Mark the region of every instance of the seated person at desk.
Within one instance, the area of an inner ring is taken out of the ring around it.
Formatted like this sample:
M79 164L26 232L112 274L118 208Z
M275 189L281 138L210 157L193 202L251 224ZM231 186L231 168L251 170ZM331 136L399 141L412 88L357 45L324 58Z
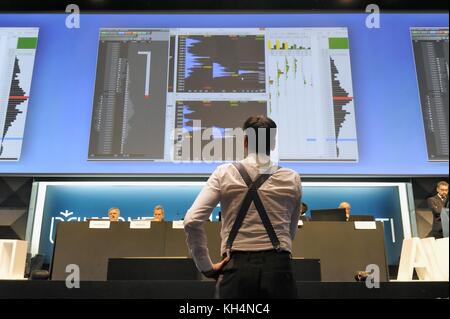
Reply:
M342 202L340 203L338 208L344 208L346 213L346 221L349 221L350 219L351 207L349 203L347 202Z
M441 212L444 207L448 204L448 188L449 184L444 181L440 181L437 185L436 189L437 193L436 195L427 199L428 205L431 210L432 210L433 218L432 230L430 232L427 237L443 238L443 233L441 219Z
M108 210L108 215L109 221L119 221L120 213L120 212L119 208L113 207Z
M307 210L308 212L308 207L306 203L302 202L301 205L300 217L299 219L303 221L308 221L311 219L307 216L306 215Z
M160 221L164 221L164 208L160 205L156 205L154 209L154 213L152 221L158 222Z

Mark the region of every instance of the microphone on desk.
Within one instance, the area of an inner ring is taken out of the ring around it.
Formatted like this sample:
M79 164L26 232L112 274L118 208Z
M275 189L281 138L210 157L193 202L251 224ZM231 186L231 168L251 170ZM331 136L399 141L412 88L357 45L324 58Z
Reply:
M369 272L365 271L358 271L357 273L356 271L355 277L354 277L357 282L361 282L366 281L367 277L371 274Z

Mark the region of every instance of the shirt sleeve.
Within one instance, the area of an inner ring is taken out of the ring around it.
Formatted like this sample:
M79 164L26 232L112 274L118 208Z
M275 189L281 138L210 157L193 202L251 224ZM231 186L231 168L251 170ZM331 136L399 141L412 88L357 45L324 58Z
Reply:
M220 168L217 169L210 177L191 207L186 214L184 221L184 228L187 238L187 244L192 257L198 269L202 272L210 271L213 267L213 265L209 255L207 244L207 238L204 229L203 222L208 221L213 209L215 208L220 200L220 183L219 176Z
M299 192L298 201L295 206L296 207L292 213L291 218L290 231L291 239L294 240L298 227L298 222L300 215L302 192L302 190L300 177L297 173L296 182L296 184Z

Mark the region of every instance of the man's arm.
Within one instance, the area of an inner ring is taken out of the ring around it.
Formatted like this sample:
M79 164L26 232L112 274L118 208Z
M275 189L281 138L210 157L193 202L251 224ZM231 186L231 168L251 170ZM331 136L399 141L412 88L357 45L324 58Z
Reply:
M208 220L212 211L217 205L220 199L219 169L217 169L210 177L200 193L187 213L184 220L184 227L187 237L187 244L193 259L196 264L198 269L202 272L207 272L213 270L213 265L210 258L207 246L207 238L203 227L203 223Z
M298 202L295 211L292 213L291 218L290 231L291 239L294 240L298 227L298 222L300 214L301 206L301 202L302 193L300 176L297 173L296 183L299 191Z

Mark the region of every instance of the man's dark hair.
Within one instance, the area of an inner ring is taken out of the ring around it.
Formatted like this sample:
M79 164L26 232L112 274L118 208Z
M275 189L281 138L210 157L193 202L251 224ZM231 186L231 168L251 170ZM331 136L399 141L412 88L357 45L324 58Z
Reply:
M437 188L439 188L441 186L447 186L448 187L449 186L448 182L444 181L439 181L437 184Z
M265 134L265 148L264 152L269 155L272 148L275 144L275 138L277 125L273 120L268 117L261 115L256 116L252 116L247 119L243 125L243 129L249 137L249 150L258 152L259 138L264 138L264 136L258 136L261 134ZM255 141L250 141L249 130L253 130L255 138ZM265 130L259 130L263 128ZM261 149L261 154L263 151Z

